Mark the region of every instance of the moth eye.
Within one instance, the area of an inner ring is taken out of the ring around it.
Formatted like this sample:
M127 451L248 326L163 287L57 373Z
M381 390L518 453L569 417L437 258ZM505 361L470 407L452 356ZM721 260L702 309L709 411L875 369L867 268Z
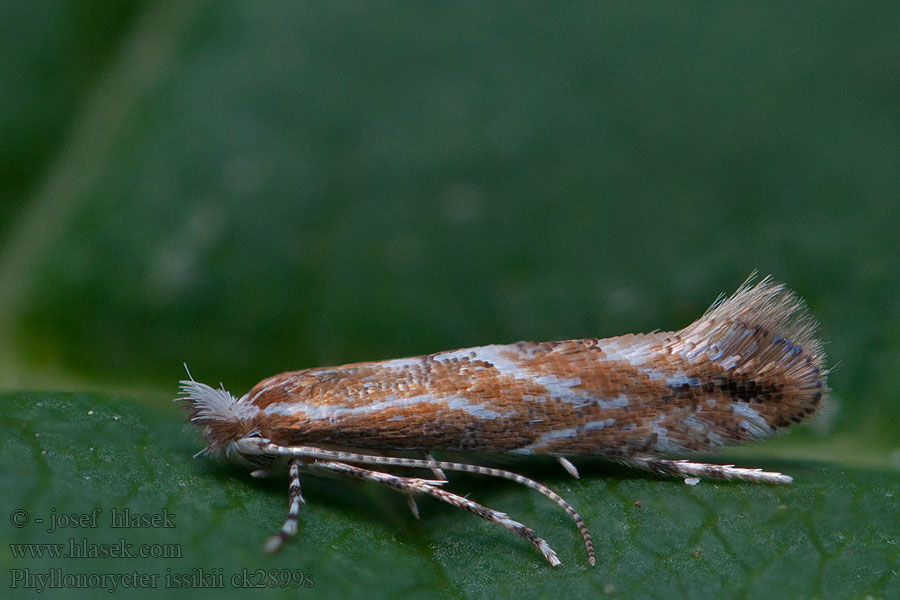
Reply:
M262 437L260 432L256 431L253 431L242 437L247 438L260 438Z

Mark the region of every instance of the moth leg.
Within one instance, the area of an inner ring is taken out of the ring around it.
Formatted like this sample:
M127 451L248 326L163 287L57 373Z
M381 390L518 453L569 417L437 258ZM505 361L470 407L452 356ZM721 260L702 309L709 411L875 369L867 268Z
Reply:
M317 461L312 465L351 475L363 479L377 482L407 493L424 493L504 527L528 541L539 550L552 566L558 566L561 562L555 552L544 539L540 538L533 530L519 522L512 519L502 512L491 509L478 503L437 487L446 481L404 477L367 469L335 461Z
M417 504L413 494L410 490L406 494L409 507L413 515L416 519L420 519L420 516Z
M582 535L590 566L596 566L596 558L593 542L589 531L580 514L561 496L546 486L519 474L506 470L465 463L446 461L433 461L401 457L362 454L351 452L333 451L311 446L281 446L266 439L245 437L236 441L241 452L251 455L276 456L288 456L312 458L327 461L339 461L356 462L386 466L421 468L440 468L508 479L534 490L548 497L568 514Z
M432 471L436 478L440 480L448 480L448 479L443 470L437 467L432 467ZM432 462L436 462L434 456L429 452L425 452L425 459Z
M564 457L558 457L557 460L566 471L576 479L580 478L578 471L574 464Z
M581 515L564 499L558 494L546 486L519 474L506 470L464 463L459 463L444 461L435 461L434 465L449 470L457 470L465 472L508 479L534 490L548 497L569 515L582 535L588 557L589 565L596 566L596 559L593 541L589 531ZM383 457L390 460L392 464L407 466L415 466L406 459L391 457ZM394 462L399 460L404 462Z
M418 507L413 492L407 492L407 499L410 510L416 519L420 518ZM447 481L448 479L443 471L439 468L431 468L433 473L438 480ZM425 459L431 461L436 461L430 452L425 452Z
M306 503L302 495L299 475L300 469L300 461L297 459L290 459L289 464L289 508L287 518L278 533L268 539L264 546L264 550L269 553L274 553L282 547L286 540L296 534L298 527L298 519L301 503Z
M739 480L757 483L776 484L792 484L793 478L787 475L775 472L767 472L760 469L750 469L726 465L692 462L688 460L670 460L651 457L631 457L617 460L623 464L631 467L651 471L657 473L685 478L686 483L695 484L699 478L704 478L728 480Z

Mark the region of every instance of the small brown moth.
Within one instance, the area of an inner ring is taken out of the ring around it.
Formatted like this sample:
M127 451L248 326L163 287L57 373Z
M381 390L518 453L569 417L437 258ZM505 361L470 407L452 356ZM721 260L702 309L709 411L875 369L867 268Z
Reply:
M789 475L664 457L765 438L813 413L827 391L824 351L815 336L816 324L796 295L768 277L754 284L752 275L732 296L717 301L697 321L678 331L549 342L525 342L469 348L410 358L289 372L263 380L241 398L192 380L181 381L182 401L186 402L191 421L204 429L207 445L203 452L227 455L255 469L253 475L266 475L278 457L287 457L290 479L288 516L280 531L265 544L273 552L296 532L300 504L304 502L300 486L300 467L334 471L387 485L407 494L413 513L419 516L413 494L429 495L505 527L532 543L554 567L560 563L555 551L531 529L502 513L445 490L445 469L511 479L549 497L571 516L583 537L591 566L596 562L591 535L578 512L550 488L521 475L502 469L435 459L431 451L461 451L553 456L576 478L577 470L567 457L598 456L636 468L681 477L693 485L702 477L768 483L791 483ZM363 468L360 464L431 469L434 479L409 477Z

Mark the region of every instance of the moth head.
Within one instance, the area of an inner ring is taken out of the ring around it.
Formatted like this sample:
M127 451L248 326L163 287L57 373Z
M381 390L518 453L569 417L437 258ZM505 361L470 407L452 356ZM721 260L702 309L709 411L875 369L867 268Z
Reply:
M237 398L225 389L221 383L218 389L190 379L180 381L181 396L175 399L186 403L190 421L203 430L207 445L199 454L224 455L235 462L252 467L264 466L264 457L257 455L250 455L243 452L237 441L261 437L254 424L260 408L249 402L247 395Z

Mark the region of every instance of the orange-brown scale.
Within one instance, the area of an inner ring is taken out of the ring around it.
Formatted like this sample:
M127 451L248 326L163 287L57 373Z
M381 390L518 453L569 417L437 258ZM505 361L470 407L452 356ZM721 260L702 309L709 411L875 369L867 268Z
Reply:
M601 453L614 456L699 450L764 437L812 413L825 392L824 354L815 336L815 324L796 295L767 278L757 284L746 283L728 299L715 303L699 320L676 332L539 343L531 342L467 349L396 361L371 362L285 373L265 380L239 400L227 393L192 381L182 382L192 419L206 429L209 450L217 450L244 436L256 434L282 445L311 444L377 449L468 450L565 455Z
M614 418L616 427L580 431L579 435L555 440L534 449L534 453L565 454L660 452L674 444L685 450L707 449L725 443L737 443L753 437L741 424L743 417L731 410L733 401L749 403L773 431L812 412L822 392L812 392L790 377L782 365L764 369L751 361L729 370L703 356L691 361L671 352L670 344L678 334L656 334L660 342L638 367L623 361L607 361L602 347L616 344L618 340L575 340L538 344L522 343L509 346L506 358L527 355L518 365L530 378L504 376L488 362L464 359L443 363L426 356L403 370L381 369L379 363L363 363L330 369L281 374L260 383L248 395L260 409L281 402L301 401L318 405L361 407L383 401L388 396L400 399L427 396L439 401L413 403L368 413L337 415L329 419L308 419L303 415L261 415L253 425L276 443L291 444L319 442L370 448L472 449L490 452L513 451L535 443L545 434L568 428L583 428L586 424ZM628 398L628 406L608 409L587 400L582 404L552 398L548 389L533 380L543 375L581 380L572 390L587 392L595 399ZM462 409L452 409L438 400L460 398L504 415L492 419L476 418ZM679 374L698 381L697 385L668 386L664 377ZM812 389L821 388L819 375L814 367L809 370ZM667 443L659 446L658 430L666 430Z
M283 402L301 401L316 404L357 408L381 402L390 397L397 400L410 399L410 404L382 409L375 413L337 415L332 419L309 419L303 414L278 419L277 428L270 415L260 414L255 423L265 437L280 443L330 442L336 444L391 448L480 449L487 451L502 451L519 446L541 431L540 427L530 432L522 422L562 416L531 412L540 403L523 401L529 396L549 399L550 394L546 387L527 379L515 378L501 374L488 362L464 359L444 363L425 358L421 361L425 368L398 370L384 369L375 377L368 368L359 376L356 365L348 365L337 378L330 376L324 382L316 377L316 370L282 374L262 382L247 395L253 399L259 390L271 388L257 397L254 403L262 408ZM476 419L464 410L449 408L441 399L451 400L461 398L505 416L491 419ZM290 381L289 389L303 389L289 394L283 386L270 386ZM369 388L362 386L362 377L369 378ZM413 400L422 397L434 399L426 402Z
M331 444L376 449L400 448L434 450L526 451L551 454L629 454L704 449L765 436L812 413L825 392L824 353L814 335L815 325L796 296L767 278L755 285L747 283L728 299L717 303L694 323L677 332L540 343L528 342L468 349L397 361L358 363L340 367L284 373L261 382L242 400L229 403L206 390L186 397L194 402L193 415L206 425L211 447L222 447L226 441L254 431L278 444Z

